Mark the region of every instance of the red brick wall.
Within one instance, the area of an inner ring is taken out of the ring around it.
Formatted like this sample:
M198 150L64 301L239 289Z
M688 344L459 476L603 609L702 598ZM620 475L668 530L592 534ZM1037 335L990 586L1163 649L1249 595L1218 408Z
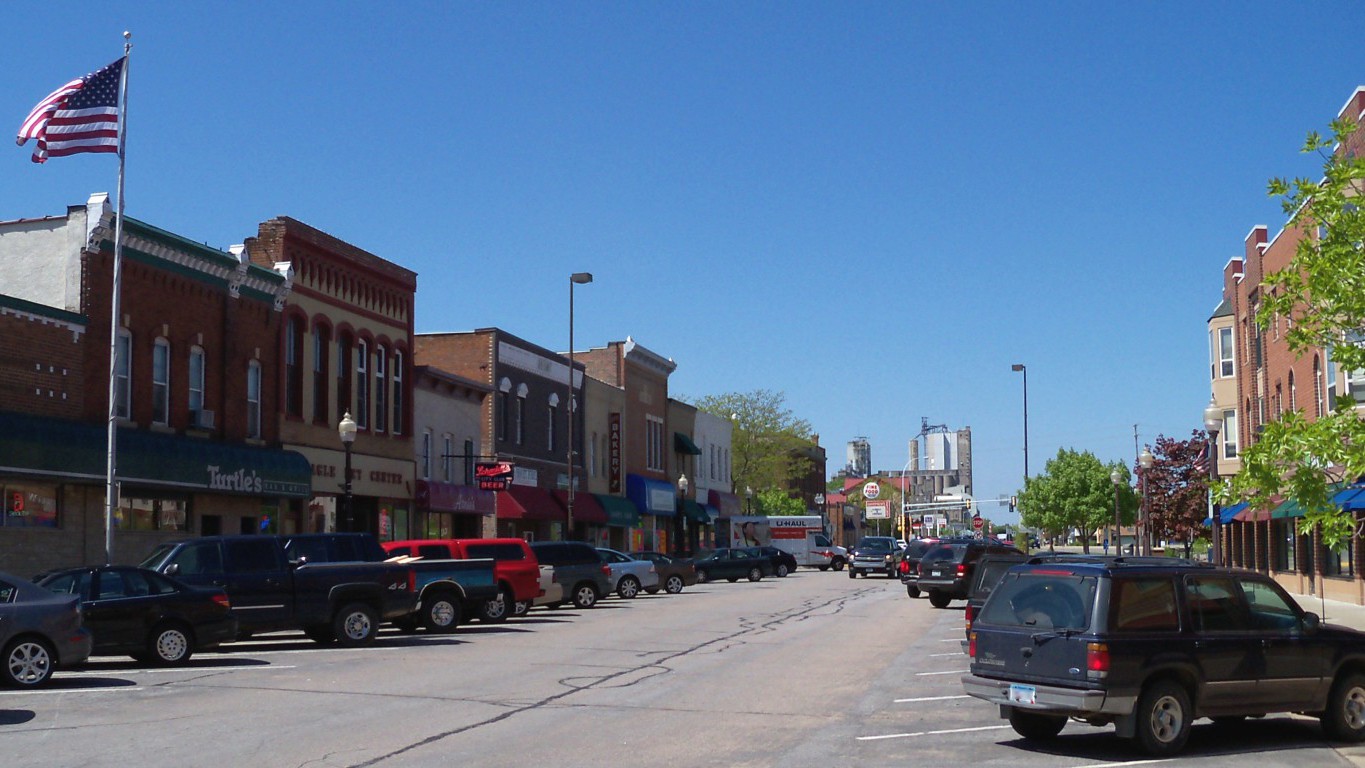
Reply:
M73 329L69 323L44 320L41 316L0 308L0 409L57 418L76 419L82 417L86 391L85 365L82 356L84 346L91 342L83 325Z

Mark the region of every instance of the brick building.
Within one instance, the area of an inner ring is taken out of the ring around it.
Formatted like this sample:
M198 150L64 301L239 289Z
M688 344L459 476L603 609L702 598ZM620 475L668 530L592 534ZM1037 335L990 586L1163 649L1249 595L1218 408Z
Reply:
M474 466L486 453L482 427L484 402L491 397L492 386L429 366L417 365L414 369L414 442L416 467L414 536L429 538L472 538L496 536L496 500L494 492L478 489L474 477Z

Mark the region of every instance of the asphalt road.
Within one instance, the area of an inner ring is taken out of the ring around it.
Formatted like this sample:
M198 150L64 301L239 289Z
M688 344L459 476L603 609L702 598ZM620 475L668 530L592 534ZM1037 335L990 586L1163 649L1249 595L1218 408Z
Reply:
M533 611L529 617L498 626L473 624L450 636L382 634L376 647L357 650L320 647L298 635L275 635L232 646L227 652L197 655L183 667L153 671L118 658L99 658L87 668L58 673L51 688L33 692L0 691L0 753L7 768L18 766L448 766L783 766L993 765L1091 768L1148 761L1104 729L1073 723L1045 749L1020 741L990 705L963 696L958 678L968 664L960 650L962 603L936 611L924 599L910 600L897 582L802 570L785 579L699 585L675 596L642 596L632 602L609 598L592 610ZM1179 763L1206 766L1350 766L1322 737L1316 721L1280 715L1223 730L1201 721Z

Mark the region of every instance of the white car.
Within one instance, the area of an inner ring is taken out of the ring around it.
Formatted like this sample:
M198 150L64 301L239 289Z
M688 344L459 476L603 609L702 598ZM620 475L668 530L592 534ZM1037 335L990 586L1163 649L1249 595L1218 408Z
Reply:
M658 573L653 562L636 560L614 549L598 547L598 551L610 569L612 589L620 598L629 599L636 597L642 589L657 589L660 581Z

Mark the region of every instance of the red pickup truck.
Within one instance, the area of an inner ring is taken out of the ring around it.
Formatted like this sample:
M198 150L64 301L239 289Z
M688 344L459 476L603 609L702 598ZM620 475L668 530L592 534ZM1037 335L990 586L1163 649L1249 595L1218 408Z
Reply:
M517 538L492 538L488 539L429 539L386 542L381 545L390 556L400 555L433 559L457 559L490 558L494 560L494 572L498 587L498 596L485 602L475 615L481 622L496 623L504 621L511 615L523 615L531 606L533 601L544 594L540 584L539 563L533 551L524 540Z

